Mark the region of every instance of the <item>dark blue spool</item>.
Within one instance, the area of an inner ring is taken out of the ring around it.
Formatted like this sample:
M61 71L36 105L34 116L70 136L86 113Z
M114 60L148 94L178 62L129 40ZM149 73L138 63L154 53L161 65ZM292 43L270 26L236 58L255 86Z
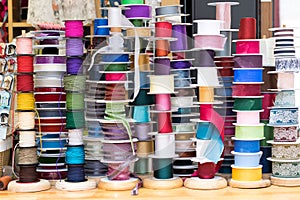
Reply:
M84 165L82 164L78 165L68 165L68 170L67 177L66 181L69 182L82 182L87 180L85 178Z
M58 117L65 116L66 114L66 110L64 109L56 109L54 110L38 110L39 116L40 117Z
M38 108L65 108L66 104L62 102L57 102L59 103L35 103L37 109Z
M192 65L190 61L172 61L171 64L171 68L176 69L186 69L191 67Z
M263 165L262 172L265 173L272 173L272 162L266 159L269 157L272 157L271 146L266 146L264 147L260 147L260 149L263 153L262 156L260 160L260 164Z
M108 19L106 18L97 18L99 19L95 19L94 22L94 35L101 35L105 36L109 35L109 30L110 32L109 28L101 28L97 26L107 26L108 24Z
M128 62L129 60L129 54L103 54L102 57L103 62Z
M208 122L199 122L197 123L196 132L196 138L198 139L207 140L211 139L211 137L214 131L216 131L216 128L212 123Z
M234 68L234 82L262 82L263 80L263 68L246 68Z
M235 152L248 153L252 153L259 152L260 150L260 140L240 140L236 138L234 140L234 150Z

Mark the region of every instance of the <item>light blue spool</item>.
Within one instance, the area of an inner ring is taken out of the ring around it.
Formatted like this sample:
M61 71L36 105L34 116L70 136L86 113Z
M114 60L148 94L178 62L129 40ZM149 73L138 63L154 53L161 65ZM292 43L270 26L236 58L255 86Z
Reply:
M129 54L125 54L127 53L123 54L103 54L102 57L103 62L128 62L129 60Z
M46 149L52 149L63 148L66 144L66 138L43 138L42 136L42 141L41 143L40 138L37 138L37 144L39 148Z
M234 82L252 82L254 83L259 82L263 82L263 68L233 68L234 72Z
M110 31L109 28L101 28L97 26L107 26L108 24L108 19L106 18L98 18L94 20L94 34L97 35L101 35L106 36L110 34L109 31Z
M231 153L234 155L234 165L238 167L258 167L259 165L260 159L262 155L262 151L261 151L254 153L240 153L232 151Z
M234 152L243 153L255 153L260 151L260 139L239 139L234 137L232 138L234 141Z
M142 123L149 122L151 121L150 116L150 107L148 106L134 106L133 109L133 114L132 118L138 123Z
M208 122L198 122L196 126L196 138L199 139L206 140L210 140L212 135L215 130L216 132L216 128L212 123Z
M298 118L298 108L272 108L270 111L269 125L296 125L299 123Z
M68 164L84 164L85 160L85 158L84 145L80 145L74 146L68 145L66 153L65 162Z

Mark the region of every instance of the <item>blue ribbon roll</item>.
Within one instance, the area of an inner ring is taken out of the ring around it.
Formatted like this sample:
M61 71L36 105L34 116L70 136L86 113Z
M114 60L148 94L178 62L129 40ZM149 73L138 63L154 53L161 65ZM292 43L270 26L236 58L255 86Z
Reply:
M269 125L296 125L299 123L298 116L298 108L272 108L270 111Z
M141 70L140 75L140 88L145 89L151 88L150 87L150 80L148 76L149 74L149 72L142 72Z
M215 130L216 132L216 128L213 124L209 122L199 122L197 123L196 132L196 138L199 139L206 140L210 140L212 135Z
M46 138L42 137L42 141L41 143L41 138L37 138L37 144L39 148L47 149L47 148L51 149L52 148L63 148L65 146L66 142L66 138Z
M271 148L271 146L263 146L265 147L260 147L260 149L263 153L263 154L260 160L260 164L264 166L263 167L262 172L265 173L271 173L272 171L272 162L266 159L269 157L272 157Z
M134 106L133 108L133 112L132 117L137 123L141 123L150 122L150 107L148 106Z
M262 82L263 80L263 68L233 68L234 72L234 82Z
M176 69L183 69L190 68L192 65L190 61L172 61L171 64L171 68Z
M128 62L129 60L129 54L103 54L102 57L103 62Z
M110 32L109 28L101 28L97 26L107 26L108 24L108 19L106 18L97 18L99 19L95 19L94 22L94 35L101 35L105 36L109 35L109 30Z
M235 152L250 153L259 152L260 150L260 142L259 138L258 140L253 139L255 140L248 139L250 140L241 140L237 138L235 138L234 141L234 150Z
M171 74L174 74L176 78L190 78L190 71L188 70L175 70L177 71L172 71Z

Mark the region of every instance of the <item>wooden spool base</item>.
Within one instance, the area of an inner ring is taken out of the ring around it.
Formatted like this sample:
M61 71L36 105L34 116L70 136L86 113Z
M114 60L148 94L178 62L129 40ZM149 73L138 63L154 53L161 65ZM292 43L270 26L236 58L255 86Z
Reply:
M137 178L131 178L128 180L109 180L106 178L101 178L98 184L98 188L101 189L113 191L117 191L132 190L134 188L135 188L139 181Z
M271 181L267 179L263 179L259 181L239 181L231 179L230 181L229 179L229 184L231 187L238 188L251 189L260 188L269 187L271 185Z
M50 182L48 180L40 179L40 181L39 182L29 183L19 183L15 180L10 182L8 185L8 191L13 192L18 192L22 193L29 192L37 192L47 190L51 188Z
M271 176L271 181L272 185L281 186L292 187L296 186L300 186L300 178L282 178Z
M182 179L178 177L176 177L169 179L157 179L153 177L143 178L143 186L144 188L153 189L162 189L160 190L169 189L173 189L177 188L182 187L183 183Z
M197 177L194 177L186 179L184 183L184 186L190 189L204 190L208 190L221 189L227 187L227 182L225 178L218 176L213 177L215 178L209 179L201 179Z
M68 182L64 180L60 181L57 181L55 186L57 190L74 191L80 191L94 189L96 188L96 182L92 180L88 180L83 182Z

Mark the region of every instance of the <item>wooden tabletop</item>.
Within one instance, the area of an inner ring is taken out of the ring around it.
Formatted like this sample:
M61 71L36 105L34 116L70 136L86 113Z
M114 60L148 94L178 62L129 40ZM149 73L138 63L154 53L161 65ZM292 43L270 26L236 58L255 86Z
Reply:
M131 191L122 191L118 192L114 191L107 191L96 189L85 191L72 192L62 191L57 190L53 188L49 190L41 192L31 193L14 193L6 191L0 191L0 199L17 200L35 200L50 199L54 200L69 199L115 199L158 199L174 199L178 200L189 199L187 200L196 199L214 199L243 200L247 199L256 200L269 200L282 199L286 200L293 199L298 199L300 195L300 187L286 187L270 186L272 187L257 189L240 189L228 187L223 189L206 191L204 190L193 190L182 187L183 188L168 190L153 190L142 188L138 191L139 194L135 196L131 196Z

